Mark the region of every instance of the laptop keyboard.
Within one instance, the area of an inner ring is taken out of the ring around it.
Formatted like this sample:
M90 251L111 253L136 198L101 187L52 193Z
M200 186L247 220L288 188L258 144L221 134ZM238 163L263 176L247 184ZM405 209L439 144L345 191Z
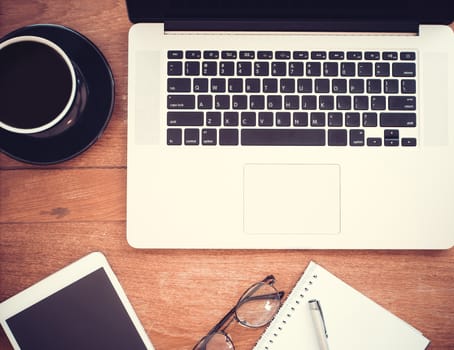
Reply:
M417 145L416 82L416 52L400 51L229 51L169 50L167 54L167 145L172 146L336 146L358 147L403 146L413 147Z

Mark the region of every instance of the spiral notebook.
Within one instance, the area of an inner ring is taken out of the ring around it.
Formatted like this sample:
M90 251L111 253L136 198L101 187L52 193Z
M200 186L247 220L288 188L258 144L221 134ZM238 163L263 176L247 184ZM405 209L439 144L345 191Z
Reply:
M268 327L254 348L254 350L319 350L317 335L309 309L308 300L317 299L321 304L328 337L329 350L355 349L382 350L426 349L430 341L416 329L353 288L314 262L310 262L304 273L272 322Z

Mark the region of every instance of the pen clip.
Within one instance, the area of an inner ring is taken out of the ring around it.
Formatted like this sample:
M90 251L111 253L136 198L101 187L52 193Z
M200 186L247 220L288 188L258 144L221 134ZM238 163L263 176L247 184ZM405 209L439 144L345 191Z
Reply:
M328 335L325 321L323 313L320 302L316 299L312 299L314 300L310 300L309 302L311 305L315 304L315 307L320 314L322 322L323 328L324 333L326 338L328 338Z

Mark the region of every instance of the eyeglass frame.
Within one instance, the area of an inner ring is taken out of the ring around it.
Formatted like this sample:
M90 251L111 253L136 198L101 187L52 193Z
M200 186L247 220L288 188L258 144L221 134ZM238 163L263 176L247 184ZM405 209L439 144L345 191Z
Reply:
M205 346L211 338L216 334L221 333L233 344L232 340L228 334L225 331L230 325L233 321L237 321L240 324L248 328L259 328L264 326L270 323L278 311L280 307L276 310L275 314L271 317L269 321L262 325L254 327L243 322L238 317L236 313L237 309L244 303L240 303L247 293L255 286L259 287L263 284L268 284L274 288L275 278L273 275L269 275L261 281L253 284L248 288L247 288L233 308L225 314L223 318L203 337L199 340L193 348L194 350L200 345L204 342ZM284 291L278 291L276 290L277 294L279 298L279 303L281 307L282 304L282 299L285 293ZM252 291L251 294L256 291ZM265 296L259 296L263 298ZM229 323L227 321L230 319Z

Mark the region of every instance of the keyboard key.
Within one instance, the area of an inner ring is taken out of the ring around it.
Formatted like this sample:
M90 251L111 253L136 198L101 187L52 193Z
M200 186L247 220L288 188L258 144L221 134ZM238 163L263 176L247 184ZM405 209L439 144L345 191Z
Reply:
M258 51L257 56L258 59L271 60L273 57L273 52L271 51Z
M263 79L263 92L268 93L277 93L278 90L277 79Z
M387 139L398 139L399 137L399 130L397 129L388 129L384 130L384 138Z
M328 93L330 90L330 80L328 79L315 79L315 92L318 93Z
M225 76L233 76L234 74L234 62L220 62L219 71L220 75Z
M360 125L360 114L355 112L350 112L345 114L345 125L348 127L359 127Z
M193 95L168 95L167 98L167 108L170 109L194 109L195 107L195 96Z
M238 145L239 143L239 136L238 129L232 128L230 129L220 129L219 132L219 144L222 145Z
M415 110L416 108L416 97L412 96L389 96L388 99L388 106L389 110Z
M284 96L284 108L288 110L295 110L299 109L299 96L295 95L288 95Z
M223 125L226 126L230 127L233 126L238 126L239 124L239 117L238 112L224 112L223 119Z
M367 146L370 146L377 147L382 145L382 139L377 137L371 137L367 138Z
M284 62L272 62L271 67L271 75L274 76L285 76L286 74L286 63Z
M198 61L189 61L185 62L185 75L192 76L196 76L200 74L200 65Z
M375 64L375 76L380 77L386 77L390 76L390 67L389 63L385 62L378 62L376 63Z
M313 80L311 79L298 79L297 82L297 89L299 93L312 93L313 91L313 86L312 88Z
M289 75L292 76L303 76L303 63L301 62L290 62L289 65Z
M369 97L367 96L354 96L354 109L357 110L365 110L369 109Z
M268 76L269 74L269 62L255 62L254 65L254 75L259 76Z
M222 78L212 78L210 84L211 82L211 92L220 93L225 92L226 90L226 80Z
M384 145L387 146L395 147L399 146L399 139L385 139L384 141Z
M332 82L332 92L335 93L346 93L347 91L347 80L345 79L333 79Z
M182 75L182 62L176 61L169 61L167 64L167 74L170 76L177 76Z
M376 51L372 52L365 52L365 59L368 60L379 60L380 58L380 53Z
M171 112L167 112L167 126L203 126L203 112L193 111L173 111Z
M290 51L276 51L275 54L275 59L284 60L290 59L291 55Z
M327 55L328 54L324 51L314 51L312 52L311 53L311 59L316 60L322 60L326 59Z
M328 145L331 146L346 146L347 144L347 130L341 129L332 129L328 130Z
M382 112L384 113L380 113L380 127L416 127L416 113L401 113L397 112L393 113L388 113Z
M241 145L272 146L325 146L325 130L321 129L241 129Z
M202 133L201 131L202 137L202 145L216 145L217 143L217 130L213 128L209 129L202 129Z
M416 93L416 80L412 79L402 79L401 82L401 92L404 94L412 94Z
M351 146L364 146L365 144L365 134L364 130L360 129L351 129L349 133L350 145Z
M312 127L324 127L326 123L325 118L325 113L319 112L312 112L310 115L310 122Z
M364 93L364 80L362 79L350 79L349 84L349 92L357 94L358 93Z
M191 80L188 78L168 78L167 81L167 91L170 92L190 92L191 90Z
M247 95L233 95L232 98L232 108L235 109L246 109L248 106L248 102Z
M321 74L321 63L319 62L308 62L306 65L306 75L309 76L320 76Z
M362 58L362 52L358 51L351 51L347 52L347 59L350 60L361 60Z
M186 59L200 59L201 57L201 51L195 50L188 50L185 55Z
M228 91L231 92L243 92L243 79L239 78L230 78L232 79L228 79Z
M248 76L252 75L252 64L253 63L245 61L247 62L237 62L237 75L240 76Z
M399 84L398 80L394 79L388 79L384 80L384 92L388 94L391 94L398 93L399 89Z
M249 98L249 108L253 110L260 109L260 110L265 108L265 96L263 95L251 95Z
M371 99L371 109L374 110L384 110L386 107L386 100L385 96L372 96Z
M254 59L255 57L255 52L253 51L240 51L239 56L240 59Z
M209 62L203 62L202 65L202 75L207 76L213 76L217 75L217 62L211 61L207 61Z
M206 50L208 51L204 51L203 54L204 59L218 59L219 57L219 51L211 50Z
M276 121L275 125L278 127L287 127L291 125L291 116L289 112L277 112L276 115Z
M206 117L206 125L209 126L220 126L221 124L221 112L207 112Z
M182 143L182 130L180 129L175 129L171 128L173 129L167 129L167 145L181 145Z
M338 110L350 110L351 108L351 96L337 96L336 99L336 105Z
M194 78L193 83L193 88L194 92L208 92L208 79L206 78Z
M222 51L221 54L222 59L236 59L237 57L237 52L235 51Z
M356 68L355 63L348 62L345 62L341 63L341 75L344 76L355 76Z
M293 115L293 126L298 127L304 127L308 126L308 113L306 112L294 112Z
M295 79L291 79L283 78L285 79L280 79L280 92L283 93L294 93L295 91Z
M282 109L282 96L280 95L268 95L267 98L267 108L271 110L278 110Z
M169 52L168 50L167 58L170 59L182 59L183 57L183 51L179 50L170 50Z
M411 147L413 147L417 145L417 141L416 138L402 138L401 143L402 146Z
M271 112L259 112L258 121L259 126L273 126L273 113Z
M228 95L216 95L215 98L215 109L217 109L226 110L230 108L230 96Z
M199 129L198 129L189 128L184 130L184 141L185 145L198 145L199 143Z
M373 68L372 63L366 62L362 62L358 63L358 76L372 76L373 74Z
M212 109L213 103L213 96L211 95L203 95L201 94L197 96L197 108L200 109Z
M329 52L329 59L332 60L343 60L344 58L344 52L340 51L333 51Z
M393 52L383 52L382 55L382 59L385 60L397 60L398 56L397 52L391 51Z
M256 113L254 112L242 112L241 115L241 125L246 127L250 126L248 127L256 126Z
M246 79L245 84L245 88L246 92L255 93L261 92L260 91L260 79L257 79L254 78L250 79Z
M377 113L375 113L365 112L367 113L363 113L362 118L363 116L363 127L376 127L378 124Z
M307 110L315 110L317 107L317 101L316 96L312 95L303 95L302 98L302 104L301 102L302 109Z
M293 54L293 59L298 60L307 60L309 58L309 54L308 51L294 51Z
M339 127L343 126L343 117L342 113L336 112L331 112L329 113L328 114L328 126L331 127Z
M367 93L381 93L381 80L379 79L368 79L366 84L367 86Z
M406 60L406 61L410 60L414 60L416 59L416 55L415 52L401 52L400 55L400 59L402 60Z
M336 62L324 62L323 65L323 70L324 76L331 76L329 77L337 76L338 74L338 63Z
M334 96L330 95L323 95L319 96L319 109L322 110L330 110L334 109Z
M409 63L393 63L392 66L392 76L395 77L415 77L416 75L416 65L417 64L408 62Z

